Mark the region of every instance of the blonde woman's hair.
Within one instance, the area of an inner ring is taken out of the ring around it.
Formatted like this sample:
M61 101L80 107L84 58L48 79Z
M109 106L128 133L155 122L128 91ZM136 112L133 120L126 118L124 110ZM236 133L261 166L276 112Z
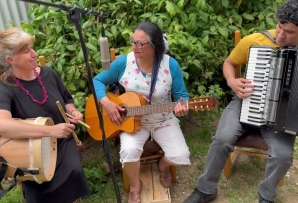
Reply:
M9 84L8 80L10 77L12 73L13 68L12 65L7 62L6 58L9 57L15 58L17 54L18 54L24 50L29 45L33 46L34 41L34 37L29 34L23 31L18 28L10 28L6 30L0 30L0 81L1 81L6 84Z

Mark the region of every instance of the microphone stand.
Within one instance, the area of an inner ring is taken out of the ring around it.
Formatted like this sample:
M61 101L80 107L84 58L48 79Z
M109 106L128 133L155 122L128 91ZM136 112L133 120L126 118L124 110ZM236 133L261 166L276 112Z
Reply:
M121 198L118 186L114 172L113 168L113 164L110 152L110 147L105 135L104 128L102 113L99 107L99 105L96 98L97 98L93 83L93 79L91 71L89 66L87 50L82 34L82 28L80 24L80 18L81 14L91 14L102 19L108 17L108 15L106 14L95 12L87 9L83 9L76 6L67 6L61 3L57 4L42 1L34 0L18 0L33 3L59 8L64 11L68 12L67 17L70 22L74 23L77 30L82 48L83 53L88 76L89 84L91 91L94 96L95 99L94 99L97 112L102 132L103 143L103 147L105 155L108 161L109 166L111 171L112 177L113 182L116 195L117 203L121 203Z

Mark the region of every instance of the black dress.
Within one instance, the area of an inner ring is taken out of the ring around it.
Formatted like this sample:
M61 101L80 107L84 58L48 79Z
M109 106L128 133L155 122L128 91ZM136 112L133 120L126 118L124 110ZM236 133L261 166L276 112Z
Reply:
M50 182L44 182L40 185L34 181L22 181L23 193L27 203L72 203L78 198L85 196L90 195L90 190L84 175L80 161L81 155L76 148L76 144L71 134L68 138L62 139L58 139L58 149L56 167L54 177ZM65 122L55 102L59 100L65 111L65 105L73 102L73 98L60 79L52 69L48 67L40 67L40 74L46 90L48 94L48 100L44 105L40 106L35 103L17 86L6 85L0 82L0 109L11 111L13 118L27 118L48 117L52 118L55 124L61 123ZM31 93L36 100L41 101L43 100L43 95L41 87L37 79L30 81L26 81L20 80L21 84Z

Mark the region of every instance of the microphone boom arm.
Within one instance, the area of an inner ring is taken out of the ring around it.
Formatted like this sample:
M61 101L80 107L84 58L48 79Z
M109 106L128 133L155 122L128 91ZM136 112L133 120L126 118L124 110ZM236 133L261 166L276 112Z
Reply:
M19 1L23 1L31 3L35 3L37 4L44 5L52 7L59 8L62 10L67 11L71 11L75 9L81 14L88 14L93 15L97 17L103 18L107 18L108 16L108 15L101 12L102 13L95 12L86 8L83 9L76 6L68 6L62 3L57 4L43 1L35 0L17 0Z

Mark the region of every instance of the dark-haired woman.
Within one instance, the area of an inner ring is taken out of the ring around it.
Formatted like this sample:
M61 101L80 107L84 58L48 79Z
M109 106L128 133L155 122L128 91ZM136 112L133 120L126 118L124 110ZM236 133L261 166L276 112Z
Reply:
M178 62L173 58L166 54L168 48L166 39L160 28L155 24L151 22L141 22L135 29L131 41L133 51L126 55L124 55L112 62L110 70L104 70L93 79L98 99L108 112L110 120L119 125L123 122L120 116L119 111L125 110L106 97L105 86L117 81L124 87L125 91L131 91L141 94L146 100L152 104L170 102L172 96L175 101L188 100L189 96L184 84L182 73ZM170 165L190 165L189 157L190 153L179 125L179 121L176 117L183 117L188 113L188 109L179 102L175 107L174 112L168 112L158 113L142 116L141 123L142 128L138 133L132 133L122 132L120 135L121 146L120 155L120 160L129 179L130 185L129 203L137 203L141 202L141 197L142 183L139 178L140 168L140 157L143 151L143 147L149 136L159 144L165 153L163 157L159 159L158 164L161 185L166 188L170 187L172 181L169 169ZM157 74L155 83L152 79L155 72ZM152 96L150 93L150 87L154 85L151 92Z

